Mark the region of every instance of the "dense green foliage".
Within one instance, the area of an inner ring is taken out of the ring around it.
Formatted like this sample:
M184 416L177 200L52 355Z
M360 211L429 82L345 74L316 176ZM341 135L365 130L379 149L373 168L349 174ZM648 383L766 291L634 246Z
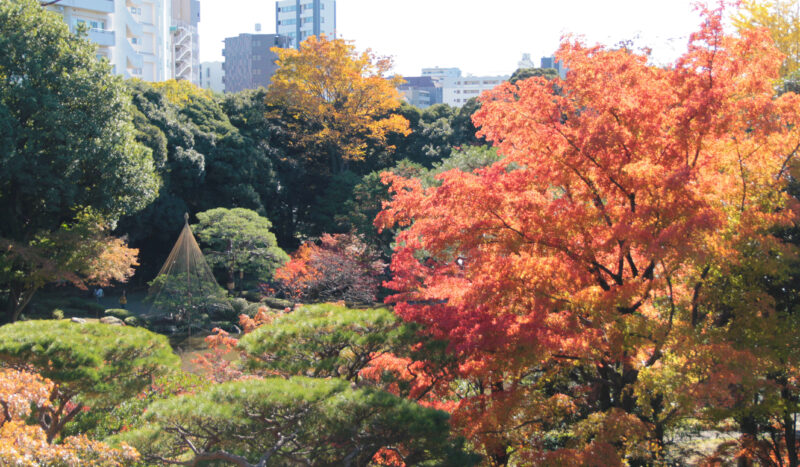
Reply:
M380 233L374 224L375 218L382 209L383 203L391 200L388 188L381 180L381 174L387 171L404 177L420 179L425 186L433 186L438 184L436 176L449 170L456 169L465 172L472 172L479 168L488 166L499 160L496 149L486 146L467 146L452 151L448 157L432 163L430 169L405 158L389 169L375 171L366 175L353 187L350 197L340 208L343 212L336 217L339 230L354 230L370 245L382 253L385 259L390 258L393 241L397 233L397 229L383 229Z
M0 57L0 111L0 211L5 220L0 227L2 237L24 241L40 231L50 231L73 219L75 207L88 207L111 219L144 207L153 199L157 186L150 151L134 142L134 131L129 110L130 102L121 79L111 74L110 66L95 59L95 47L85 39L73 36L59 15L42 10L33 0L14 0L0 4L0 45L4 53Z
M39 421L50 439L56 437L68 422L86 406L98 410L109 409L133 397L148 385L152 378L177 367L178 361L165 337L140 328L93 323L78 323L62 320L58 321L33 321L19 322L0 327L0 361L7 365L17 366L26 365L34 369L39 374L55 383L54 394L50 397L53 404Z
M0 327L0 360L10 364L24 363L35 368L39 374L58 383L63 391L78 397L78 401L94 407L111 406L136 394L150 382L150 378L177 366L178 360L165 337L140 328L107 325L99 323L78 323L62 320L58 321L32 321L20 322Z
M426 408L389 394L368 388L352 389L349 383L343 380L294 377L289 379L273 378L248 380L218 384L206 391L157 402L148 408L146 427L115 437L136 446L145 458L181 461L221 461L240 466L319 465L367 465L381 448L398 449L403 452L407 465L472 465L475 460L447 438L448 425L446 413Z
M368 365L375 356L407 346L414 340L414 328L402 324L392 312L384 308L360 310L327 304L308 306L279 318L267 326L263 326L241 339L239 345L249 356L248 364L252 368L260 368L278 371L282 373L320 377L338 377L357 382L361 370Z
M104 439L124 431L132 427L141 426L144 422L144 416L148 407L156 401L166 399L181 394L201 390L210 386L211 382L205 377L181 371L174 371L155 378L135 397L128 398L114 407L104 409L83 411L77 414L73 421L65 426L63 432L66 436L84 434L94 439Z
M553 68L520 68L515 71L509 79L510 84L516 84L518 81L527 79L533 77L543 77L547 79L553 79L558 77L558 71Z
M157 199L141 213L122 219L117 230L128 235L132 245L141 248L144 279L150 280L165 257L182 226L183 212L195 213L219 207L244 207L266 215L265 208L275 195L277 186L272 167L272 160L275 150L264 141L243 133L231 123L222 105L221 98L201 93L188 94L182 99L169 99L166 88L131 80L128 84L136 109L137 139L150 147L156 156L157 168L165 183ZM236 96L239 108L249 102L248 98Z
M196 214L199 222L192 229L203 247L206 259L212 267L225 272L227 283L243 285L255 281L265 281L270 280L274 271L289 259L288 255L277 246L275 235L269 231L273 226L267 218L259 216L256 212L242 208L227 209L218 208Z
M7 320L14 320L44 282L66 279L72 275L91 276L83 260L72 253L88 245L78 236L69 233L76 228L89 229L100 236L103 230L97 226L112 224L121 216L142 209L155 197L158 183L150 151L134 140L135 130L131 122L130 99L121 78L111 75L111 66L96 59L94 46L85 39L72 35L59 15L43 10L34 0L14 0L0 3L0 122L0 251L0 299L4 299Z

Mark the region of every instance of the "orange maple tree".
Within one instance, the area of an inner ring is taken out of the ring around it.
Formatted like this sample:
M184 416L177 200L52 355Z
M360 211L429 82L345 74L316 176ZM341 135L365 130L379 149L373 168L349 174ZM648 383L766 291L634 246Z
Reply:
M33 411L38 411L53 406L50 397L53 387L53 382L34 373L22 370L0 369L0 464L19 466L60 465L90 465L112 467L135 464L140 457L137 451L124 443L120 449L115 449L101 442L94 441L82 436L67 437L58 444L49 442L45 431L39 425L30 425L25 422Z
M721 9L704 11L704 24L690 37L688 51L669 67L654 67L640 53L565 41L556 55L570 69L565 80L531 79L499 86L481 97L482 107L473 117L481 136L495 143L503 159L472 174L454 170L440 175L441 187L424 188L418 180L383 174L395 197L375 221L379 227L403 226L392 261L393 278L387 285L399 292L390 298L402 318L421 323L433 336L450 340L449 350L460 359L453 421L482 449L492 464L552 462L575 466L588 459L607 465L652 461L663 456L665 432L675 422L707 406L728 404L728 388L751 379L758 359L715 337L713 318L703 309L704 283L739 260L744 245L772 257L787 249L768 230L795 218L784 189L788 168L800 144L800 98L793 93L775 97L773 85L783 59L764 30L746 30L739 38L723 34Z
M57 231L36 236L31 242L25 243L0 238L0 252L3 256L0 260L0 269L3 274L15 278L10 287L12 299L8 301L6 317L9 321L16 321L36 292L47 283L69 283L84 290L89 285L109 286L112 282L125 282L132 276L137 265L138 249L129 248L125 240L111 236L106 222L94 213L88 211L78 213L72 223L61 225Z

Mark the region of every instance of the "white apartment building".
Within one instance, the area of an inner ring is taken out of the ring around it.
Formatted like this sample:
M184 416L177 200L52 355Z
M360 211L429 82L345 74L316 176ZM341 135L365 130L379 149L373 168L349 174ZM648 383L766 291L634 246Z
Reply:
M443 103L456 107L461 107L471 98L479 96L482 92L493 88L510 78L510 75L502 76L457 76L459 77L448 76L441 79Z
M88 28L88 39L98 45L98 57L106 58L113 67L114 72L127 78L134 77L149 81L162 81L172 77L172 56L169 30L171 21L170 0L62 0L48 8L61 14L73 33L81 24Z
M299 48L299 43L311 36L319 36L323 33L330 39L336 38L336 0L281 0L276 2L276 34L289 37L289 47Z
M224 92L224 85L223 78L224 74L223 67L223 62L219 61L213 62L202 62L199 66L199 86L205 89L208 89L220 93Z
M199 0L63 0L47 7L61 15L73 33L82 24L88 29L88 39L98 45L98 58L106 58L112 66L115 73L127 78L137 78L147 81L163 81L174 78L191 80L196 85L199 81L199 59L197 33L197 23L199 19Z

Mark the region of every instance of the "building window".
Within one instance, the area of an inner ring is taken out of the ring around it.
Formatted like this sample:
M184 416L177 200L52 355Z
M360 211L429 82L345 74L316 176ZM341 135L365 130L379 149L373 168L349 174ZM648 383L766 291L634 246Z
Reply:
M279 8L279 12L292 12L296 11L296 5L292 5L294 6L291 6Z
M130 38L131 44L137 45L135 44L140 44L140 39L135 37Z
M105 20L93 20L77 19L76 24L80 25L85 23L90 29L101 30L105 30Z
M140 68L133 68L131 72L133 75L137 75L138 76L142 75L142 69Z
M142 13L142 9L139 7L130 7L130 12L135 15L141 15Z
M305 17L303 18L302 19L302 24L307 24L312 22L313 21L313 17Z

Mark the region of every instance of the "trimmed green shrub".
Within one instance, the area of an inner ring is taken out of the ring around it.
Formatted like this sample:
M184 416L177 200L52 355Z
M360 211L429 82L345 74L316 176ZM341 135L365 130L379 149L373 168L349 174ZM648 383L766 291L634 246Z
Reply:
M264 297L261 301L266 304L271 308L282 310L286 308L291 308L294 306L294 302L287 300L277 298L273 297Z
M123 320L126 325L131 326L140 326L143 324L142 323L137 317L133 316L129 316L123 319Z
M124 320L129 317L133 317L132 316L131 312L125 309L119 309L113 308L115 309L106 309L103 313L107 316L113 316L120 319Z

